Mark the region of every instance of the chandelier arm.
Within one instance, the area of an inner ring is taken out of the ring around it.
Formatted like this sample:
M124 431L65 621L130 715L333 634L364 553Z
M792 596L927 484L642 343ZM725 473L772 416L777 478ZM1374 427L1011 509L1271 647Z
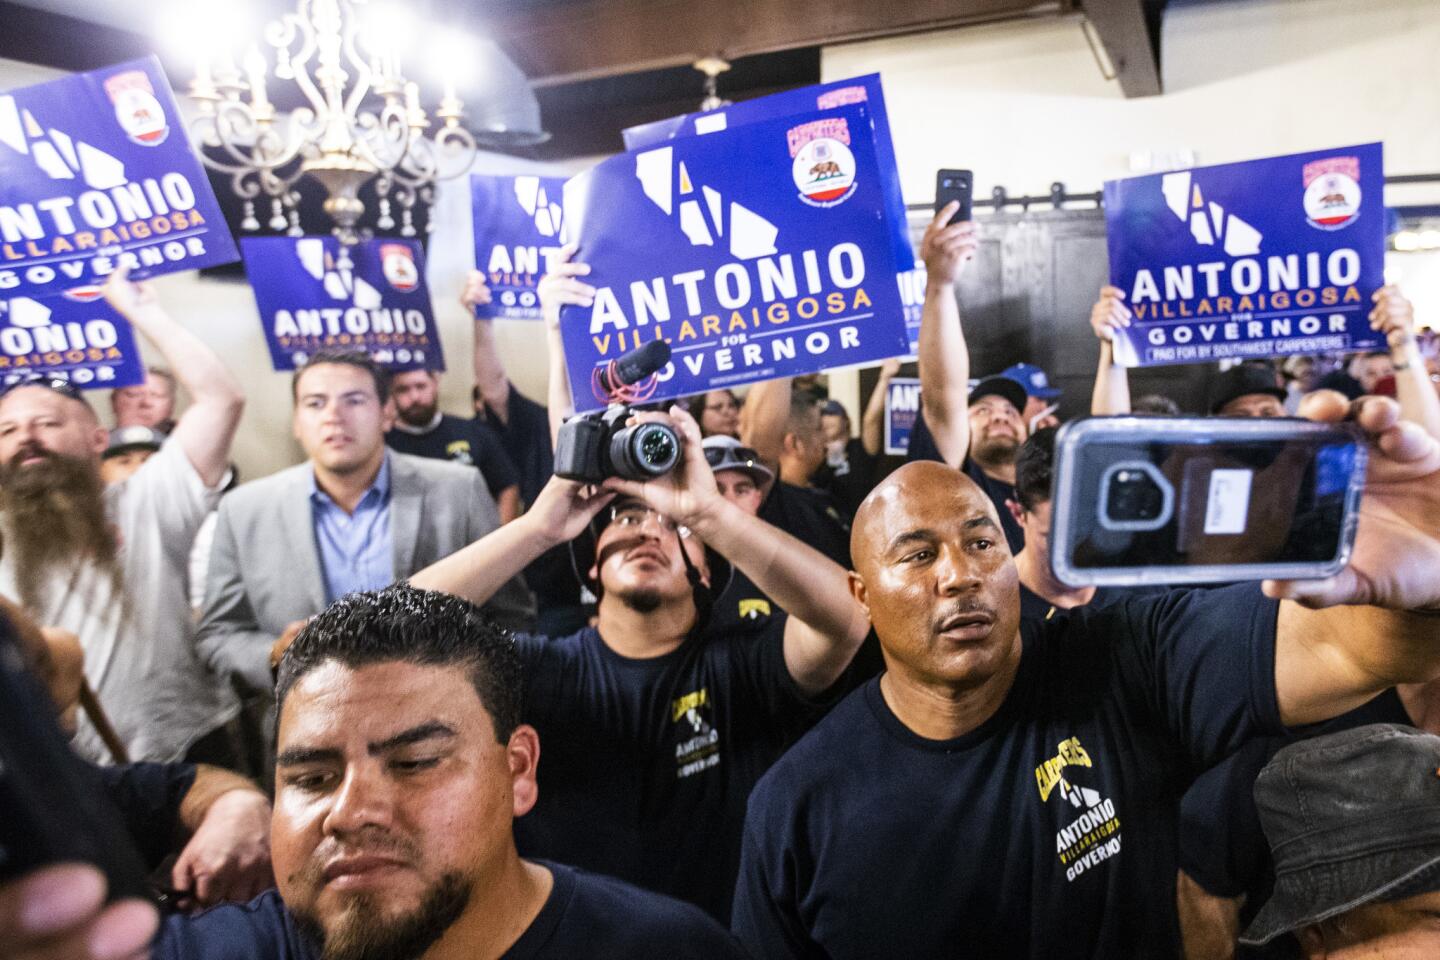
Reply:
M406 120L407 112L402 103L387 103L378 116L370 111L358 116L353 128L356 134L355 143L357 150L364 158L378 169L384 171L394 170L403 161L419 138L415 137Z
M272 45L278 48L283 47L288 50L290 42L298 35L300 42L300 48L289 57L294 82L309 101L314 112L318 115L323 113L327 108L326 100L310 75L309 65L319 47L307 13L311 0L301 0L298 13L286 13L276 22L284 29L284 36L280 37L278 29L276 35L282 42L267 38Z
M344 54L355 71L355 80L351 91L345 102L344 108L347 116L356 116L365 97L372 88L373 74L369 65L359 54L355 45L355 41L358 29L354 18L346 22L342 44Z
M288 136L284 137L258 123L249 105L238 100L218 105L214 119L218 145L237 163L254 168L274 168L284 166L296 159L306 143L306 119L314 115L304 107L291 113L287 128ZM280 138L282 146L278 151L270 151L263 145L270 138ZM255 144L247 152L238 139L254 135ZM207 156L202 151L202 159Z

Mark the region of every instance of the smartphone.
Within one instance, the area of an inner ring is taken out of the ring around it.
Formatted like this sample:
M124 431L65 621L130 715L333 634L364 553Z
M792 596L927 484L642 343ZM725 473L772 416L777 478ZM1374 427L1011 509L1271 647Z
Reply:
M958 201L960 205L954 216L950 219L949 224L972 219L973 172L969 170L941 169L937 173L934 210L937 212L953 201Z
M1029 434L1033 435L1040 427L1041 423L1046 419L1057 413L1060 404L1049 404L1031 418L1028 423Z
M10 880L43 866L63 862L82 862L96 865L107 877L109 899L151 897L142 862L130 841L119 814L108 802L93 771L74 754L56 722L54 705L39 681L27 667L11 623L0 614L0 881Z
M1069 586L1177 585L1247 580L1326 578L1339 572L1347 564L1354 542L1368 450L1358 427L1285 418L1167 418L1122 416L1084 419L1063 425L1056 439L1050 544L1052 569Z

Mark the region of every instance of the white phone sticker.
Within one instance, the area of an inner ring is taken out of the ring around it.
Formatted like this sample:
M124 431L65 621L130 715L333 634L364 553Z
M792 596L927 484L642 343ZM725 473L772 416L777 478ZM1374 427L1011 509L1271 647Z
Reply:
M1239 534L1245 532L1253 475L1253 471L1245 469L1214 469L1211 474L1204 531L1207 535L1214 534L1227 535Z

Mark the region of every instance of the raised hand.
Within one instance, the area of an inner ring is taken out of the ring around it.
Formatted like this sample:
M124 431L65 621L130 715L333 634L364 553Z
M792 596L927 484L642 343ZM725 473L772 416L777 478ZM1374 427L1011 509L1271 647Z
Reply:
M484 273L478 270L472 270L467 275L465 285L460 297L460 301L467 311L473 312L476 307L490 304L492 300L492 295Z
M1130 326L1132 314L1125 302L1125 293L1118 288L1108 285L1101 288L1099 298L1092 308L1090 319L1090 324L1097 337L1102 340L1114 340L1117 332Z
M726 502L720 495L711 469L705 459L699 426L686 410L678 405L673 405L668 414L649 412L636 415L634 422L646 421L670 423L682 442L681 462L669 473L645 482L614 478L606 479L604 487L619 494L641 500L671 520L694 529L698 528L709 515Z
M921 241L920 254L926 266L928 278L933 282L955 283L968 261L973 259L978 248L978 230L974 221L962 221L952 225L946 225L959 208L959 201L952 201L939 211L926 229Z
M572 243L561 248L552 261L550 269L542 278L537 289L542 309L542 315L549 329L558 330L561 307L565 305L590 306L593 302L596 288L576 278L590 274L590 265L572 261L579 245Z

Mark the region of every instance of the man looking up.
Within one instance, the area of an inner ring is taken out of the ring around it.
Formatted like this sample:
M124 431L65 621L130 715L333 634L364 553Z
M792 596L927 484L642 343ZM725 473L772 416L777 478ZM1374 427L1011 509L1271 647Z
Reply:
M115 389L110 396L116 429L136 426L146 427L168 434L175 426L174 415L176 387L174 374L162 367L150 366L145 369L146 378L143 383Z
M768 957L938 956L962 946L975 957L1094 958L1173 955L1178 950L1175 893L1178 799L1195 776L1254 739L1343 714L1396 684L1440 677L1440 443L1399 418L1395 403L1370 397L1353 414L1372 446L1352 563L1333 579L1171 592L1037 622L1020 619L1016 566L1002 547L994 507L974 483L940 464L907 464L876 489L856 518L852 591L871 616L888 669L842 702L766 774L750 798L733 926L752 953ZM1317 419L1340 420L1347 409L1323 394L1306 408ZM885 897L875 896L876 877L884 877Z
M517 637L527 688L521 716L534 725L547 746L538 805L516 830L522 854L556 858L698 904L719 918L726 916L733 891L745 799L754 783L790 740L818 715L825 693L842 674L869 627L845 588L845 571L812 548L768 525L720 495L694 420L676 406L668 419L684 445L676 472L644 484L610 478L598 491L556 478L523 517L411 578L414 585L481 601L543 550L570 541L598 599L598 625L564 638ZM708 620L732 564L781 608L761 628L720 632Z
M520 514L521 505L517 471L495 434L484 421L454 417L439 410L439 374L430 370L412 370L392 373L389 388L398 418L385 436L386 445L399 452L432 459L445 459L479 469L496 504L501 523L507 523Z
M386 374L363 353L320 351L295 373L293 430L309 459L304 463L236 489L221 501L197 646L209 664L248 692L268 695L271 688L269 653L278 636L293 636L309 618L346 593L383 587L462 547L499 526L495 505L475 469L387 451L384 441ZM534 614L528 593L518 580L498 586L488 611L507 626L524 626Z
M83 648L86 678L133 760L229 760L223 725L237 713L237 704L196 656L186 588L188 551L225 471L230 443L244 404L242 388L213 351L165 312L150 284L129 283L124 267L112 274L104 289L107 300L179 371L192 402L161 448L125 482L103 487L99 462L109 438L89 404L64 381L44 378L18 385L0 396L0 594L17 599L40 624L76 633ZM77 734L76 746L85 757L103 763L112 758L87 718Z
M923 235L920 253L928 271L918 348L918 360L922 408L910 437L907 461L936 460L957 468L975 481L992 501L1011 553L1017 553L1024 545L1024 535L1004 504L1014 498L1015 454L1028 435L1021 411L1027 406L1027 393L1018 381L1005 376L988 377L969 390L970 362L954 286L979 245L974 222L948 224L959 205L953 202L938 212Z
M313 620L290 648L280 666L277 792L270 839L278 888L243 906L222 906L198 916L167 919L152 954L158 960L569 960L578 956L739 960L743 954L722 928L696 908L567 865L519 858L511 826L536 803L540 744L534 729L521 723L521 671L513 640L468 603L398 585L379 592L348 595ZM133 904L114 905L104 914L84 897L95 892L94 878L78 868L59 867L0 888L0 957L11 960L116 958L143 933L144 914ZM42 938L34 928L37 920L50 926Z

